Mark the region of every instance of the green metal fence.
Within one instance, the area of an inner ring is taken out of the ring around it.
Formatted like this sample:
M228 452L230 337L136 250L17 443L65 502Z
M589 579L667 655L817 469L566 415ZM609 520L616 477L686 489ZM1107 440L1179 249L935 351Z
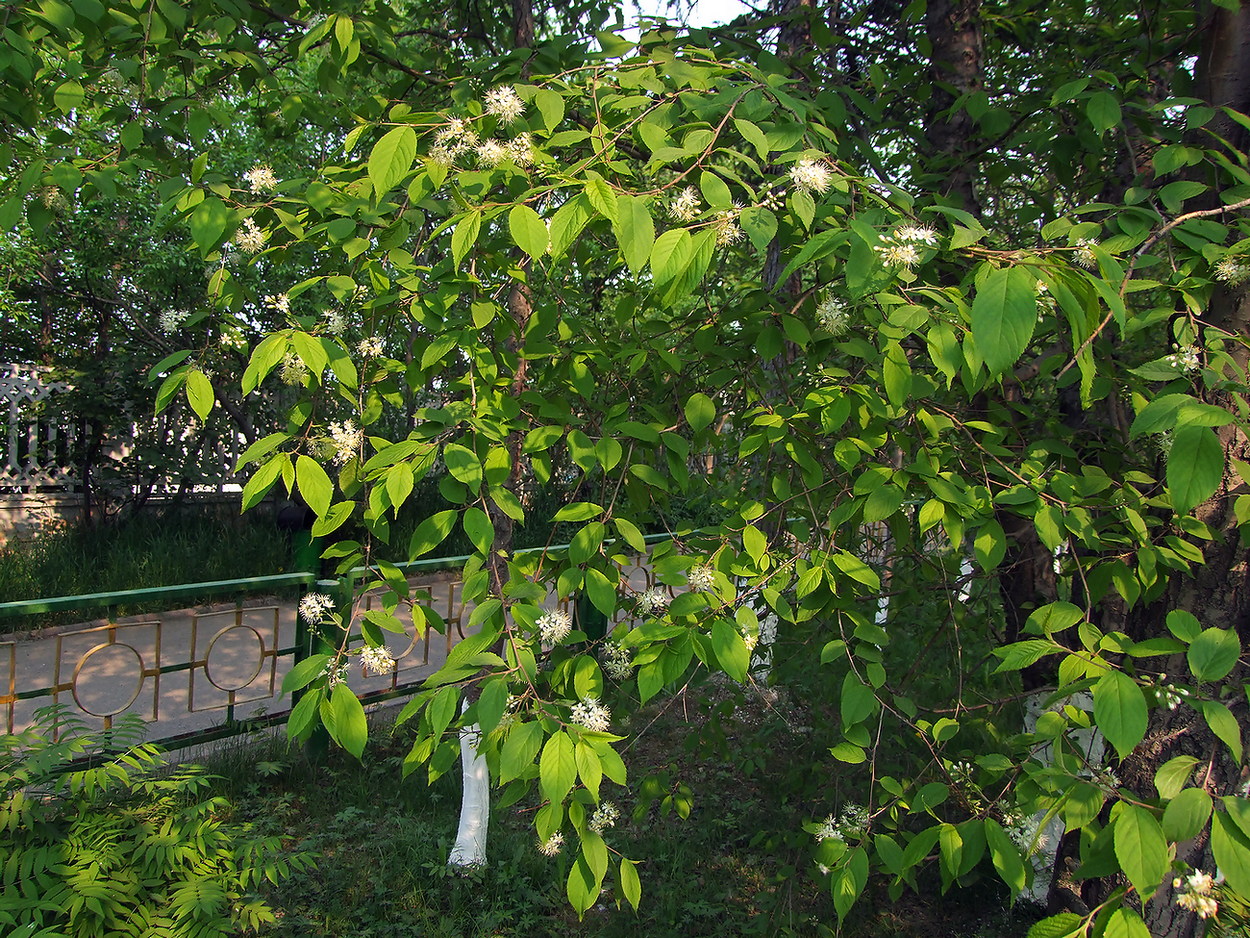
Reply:
M155 741L171 749L236 735L287 720L293 700L280 694L281 677L299 661L323 648L332 636L320 635L298 616L298 599L312 590L332 595L341 606L366 610L379 598L361 587L377 571L359 567L336 579L318 579L311 572L14 602L0 604L0 630L21 619L70 612L99 616L96 621L0 635L0 733L21 730L40 706L61 705L107 729L123 713L137 713L154 724ZM398 666L390 676L351 675L350 684L366 704L412 693L441 662L455 642L464 637L469 610L460 598L460 573L468 556L429 558L396 566L407 579L416 578L422 606L435 610L446 625L443 633L403 618L408 629L404 636L386 634ZM632 568L639 584L652 586L651 572L639 556ZM159 604L160 612L121 616L123 609ZM218 605L181 608L210 599L225 601ZM579 620L587 614L574 603L570 610ZM567 545L545 548L557 552Z

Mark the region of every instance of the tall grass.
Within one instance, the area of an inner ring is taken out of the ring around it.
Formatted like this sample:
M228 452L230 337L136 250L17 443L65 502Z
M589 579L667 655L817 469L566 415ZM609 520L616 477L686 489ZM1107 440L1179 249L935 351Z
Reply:
M287 573L291 559L290 541L268 515L254 514L236 518L220 512L173 509L142 514L89 529L69 524L49 525L33 535L12 540L0 548L0 602L117 591ZM33 623L13 624L0 620L0 629L27 627Z

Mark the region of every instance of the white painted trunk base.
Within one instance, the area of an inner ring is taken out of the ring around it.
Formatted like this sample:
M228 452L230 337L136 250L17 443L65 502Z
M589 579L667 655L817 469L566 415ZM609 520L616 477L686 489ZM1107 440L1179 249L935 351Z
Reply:
M489 773L486 760L479 754L477 744L480 738L480 729L476 723L461 727L460 733L463 786L462 802L457 837L449 856L448 865L452 867L469 868L484 866L486 862L486 846L489 817Z

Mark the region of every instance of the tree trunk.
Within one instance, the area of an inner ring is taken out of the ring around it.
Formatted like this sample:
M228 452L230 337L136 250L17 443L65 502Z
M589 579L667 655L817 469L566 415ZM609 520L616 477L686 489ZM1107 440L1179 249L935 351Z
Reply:
M929 111L928 141L934 152L927 168L945 178L945 183L933 187L951 196L966 210L976 213L980 210L974 184L976 162L968 145L976 125L966 109L953 109L959 97L982 88L982 47L979 0L929 0L925 14L925 27L931 50L930 72L934 84Z

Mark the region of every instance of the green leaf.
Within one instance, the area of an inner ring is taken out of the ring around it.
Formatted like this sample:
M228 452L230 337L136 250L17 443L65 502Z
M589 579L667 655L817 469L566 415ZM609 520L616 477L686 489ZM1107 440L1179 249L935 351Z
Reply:
M221 200L215 196L210 196L199 203L192 212L188 223L192 237L200 251L201 256L206 256L218 247L223 239L226 228L232 217L232 213Z
M1121 802L1121 811L1114 823L1114 852L1125 874L1144 901L1148 900L1161 883L1169 865L1167 842L1159 823L1147 809Z
M760 254L766 251L776 235L778 228L777 218L773 212L762 207L750 206L743 209L739 216L739 224L750 240L752 244Z
M197 369L191 368L186 373L185 393L192 409L201 421L206 421L215 401L214 392L210 381L204 373Z
M1026 885L1026 870L1019 850L998 822L988 817L985 821L985 833L993 864L1000 877L1009 888L1013 902Z
M851 726L865 720L877 711L878 703L873 689L862 681L852 672L848 672L844 678L841 691L840 706L843 727Z
M1086 933L1085 920L1082 916L1069 912L1065 912L1041 920L1033 925L1028 932L1026 938L1079 938L1084 938Z
M689 232L682 227L666 231L657 238L651 250L650 261L653 280L658 285L669 282L681 274L689 265L693 256L693 243Z
M513 726L509 732L500 754L500 783L502 784L520 776L532 766L542 744L543 734L541 726L534 721Z
M322 702L320 709L322 720L331 737L350 753L358 759L362 757L368 734L367 722L363 707L358 699L344 681L334 686L329 699Z
M1213 495L1223 479L1224 465L1223 447L1213 430L1199 426L1183 426L1176 431L1167 458L1166 481L1175 511L1182 514L1187 513Z
M556 804L561 803L575 784L577 777L577 768L574 743L565 731L561 730L551 736L543 747L539 767L540 786L544 797Z
M1145 697L1137 683L1118 670L1111 670L1102 676L1093 688L1095 723L1123 760L1143 738L1147 727L1148 713Z
M831 879L830 888L840 925L853 906L867 883L869 868L867 853L862 847L855 847L848 854L844 862L836 871Z
M73 110L81 105L85 97L84 89L77 81L67 80L57 87L53 95L53 100L58 110L67 115Z
M549 132L554 131L563 118L565 111L565 106L563 97L555 91L548 89L540 89L535 93L534 102L543 119L545 129Z
M1091 95L1087 101L1086 110L1091 123L1100 136L1109 129L1118 126L1121 120L1121 108L1119 103L1113 95L1105 91L1099 91Z
M1215 812L1212 817L1211 834L1211 846L1215 861L1230 887L1237 893L1243 896L1250 895L1250 837L1240 829L1227 812Z
M1034 639L1023 641L992 649L993 654L1002 659L994 673L1020 670L1033 664L1045 655L1061 651L1061 648L1051 641Z
M1232 631L1216 628L1204 629L1192 642L1187 651L1187 661L1193 677L1199 682L1216 681L1228 675L1236 664L1241 652L1241 646L1237 635Z
M1202 701L1198 705L1206 722L1214 735L1228 746L1236 762L1240 764L1242 753L1242 734L1241 725L1225 705L1217 701Z
M1032 338L1037 321L1036 302L1036 277L1025 267L1008 267L991 270L978 284L971 312L972 332L977 348L992 376L997 376L1008 370L1020 359Z
M321 465L309 457L301 454L296 458L296 484L304 500L319 518L324 517L328 512L333 492L333 483Z
M376 195L379 199L397 185L410 170L415 159L417 148L417 137L414 129L409 126L400 126L392 129L382 136L374 146L368 160L368 173Z
M1151 938L1150 931L1139 915L1134 911L1128 908L1116 908L1108 919L1103 934L1103 938Z
M481 213L477 211L470 211L462 216L452 232L451 242L453 259L457 269L464 257L476 242L481 228Z
M549 244L549 232L546 224L534 209L523 203L513 207L508 216L509 229L514 242L532 258L536 260L547 252Z
M641 885L639 876L637 872L635 863L627 858L622 857L620 861L620 870L619 879L622 894L637 912L641 897Z
M316 654L308 657L295 664L284 676L281 687L280 695L286 695L305 687L323 673L328 662L333 658L329 654Z
M618 210L616 194L608 183L597 173L593 171L587 171L584 191L592 206L597 212L615 225L618 221Z
M1194 838L1204 828L1212 813L1212 799L1207 792L1199 788L1187 788L1178 793L1166 806L1162 819L1161 828L1168 841L1179 842Z
M312 526L311 533L313 537L323 537L335 531L350 519L354 508L354 502L347 501L333 504L325 516L317 519Z
M725 619L719 618L713 621L711 637L713 649L721 666L727 675L736 681L743 682L746 678L750 658L750 654L738 630Z
M621 518L613 518L613 523L623 540L632 548L641 553L646 552L646 541L641 531L631 521Z
M1154 783L1161 797L1167 799L1175 798L1184 787L1191 777L1194 767L1200 762L1197 758L1186 755L1181 755L1170 759L1155 772Z
M644 199L623 193L617 197L617 221L614 228L621 251L632 273L636 276L641 272L648 262L655 238L653 222Z
M409 546L409 559L415 559L429 552L442 543L454 528L458 513L454 510L444 510L424 520L418 525L411 538Z
M684 409L686 419L694 433L698 433L711 424L716 414L716 407L711 398L701 392L696 392L687 399Z
M465 511L462 522L464 530L474 548L483 555L489 555L493 544L495 533L493 525L486 512L475 506L469 506Z
M992 572L1004 558L1007 544L1005 534L1000 523L995 519L991 518L981 526L976 535L973 545L975 558L979 566L987 573Z
M459 444L449 443L444 447L443 456L444 462L450 475L454 478L468 486L472 492L476 494L482 480L482 468L481 463L474 451Z

